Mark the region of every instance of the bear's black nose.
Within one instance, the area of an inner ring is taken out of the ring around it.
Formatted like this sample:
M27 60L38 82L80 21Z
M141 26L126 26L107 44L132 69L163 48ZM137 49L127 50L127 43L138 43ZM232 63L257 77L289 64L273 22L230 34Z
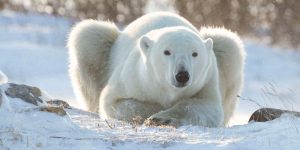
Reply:
M181 71L177 73L175 77L176 77L176 81L181 84L185 84L189 79L189 73L186 71Z

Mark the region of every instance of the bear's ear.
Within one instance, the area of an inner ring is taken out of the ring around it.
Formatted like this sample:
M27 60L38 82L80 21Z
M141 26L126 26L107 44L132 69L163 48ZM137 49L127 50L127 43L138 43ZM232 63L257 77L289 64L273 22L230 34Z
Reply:
M205 40L204 43L207 49L208 50L212 50L213 48L213 40L210 38L209 38Z
M140 45L141 49L145 52L152 46L153 42L149 37L145 36L143 36L140 41Z

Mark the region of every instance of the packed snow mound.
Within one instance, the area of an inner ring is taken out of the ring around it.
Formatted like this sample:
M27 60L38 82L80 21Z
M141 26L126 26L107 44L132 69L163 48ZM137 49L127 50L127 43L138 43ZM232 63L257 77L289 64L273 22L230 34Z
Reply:
M60 109L60 111L64 111L64 109L60 107L46 103L52 100L43 92L38 88L26 85L15 84L11 83L7 83L0 86L0 114L1 118L0 125L0 147L6 149L24 149L29 148L29 149L41 147L40 143L31 143L36 140L33 138L40 138L33 135L47 135L56 131L61 131L65 132L72 131L72 133L76 125L73 123L68 115L61 115L61 112L52 109L55 108ZM24 144L24 139L28 143ZM29 140L34 140L32 141L29 144Z
M189 149L286 149L297 149L300 145L299 141L300 137L299 130L300 119L290 115L284 115L280 118L272 121L261 123L252 123L245 125L234 126L229 128L208 128L197 126L185 126L180 128L152 127L138 126L115 120L104 120L96 114L69 107L65 107L66 115L60 115L46 111L41 111L41 108L48 107L54 103L49 103L52 99L39 89L35 87L24 85L8 83L0 86L0 101L2 102L0 108L0 116L2 116L0 123L0 147L10 149L87 149Z

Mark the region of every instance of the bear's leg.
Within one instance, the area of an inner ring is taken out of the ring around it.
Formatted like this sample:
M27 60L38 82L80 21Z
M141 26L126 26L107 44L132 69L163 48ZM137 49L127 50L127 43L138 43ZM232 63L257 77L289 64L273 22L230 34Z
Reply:
M120 99L114 104L113 108L115 111L114 115L115 114L114 118L115 118L129 122L131 122L135 120L135 119L139 119L141 122L139 123L143 123L143 121L152 115L162 110L162 106L156 103L144 102L133 99Z
M204 99L186 99L182 102L177 104L173 107L164 111L162 111L149 117L145 122L146 125L153 125L157 126L164 125L170 125L176 127L182 126L185 125L199 125L209 127L218 127L222 125L223 119L223 111L221 105L221 104L210 103L212 102L209 102L214 100Z
M215 84L216 78L206 84L194 97L183 99L176 104L172 107L168 109L155 114L148 118L145 122L146 125L157 125L155 126L164 125L170 125L176 127L187 125L199 125L209 127L218 127L223 125L224 115L221 98L220 94L219 89Z
M203 27L200 31L200 35L205 39L209 38L213 39L213 49L217 60L220 79L220 84L221 94L223 99L224 119L224 125L227 125L229 121L233 114L237 101L237 95L239 95L241 91L243 83L243 75L245 56L245 50L242 41L237 34L226 29L222 28L207 27Z
M113 118L126 121L129 122L134 121L135 118L140 118L141 121L143 121L147 118L156 113L164 109L162 107L160 104L156 103L142 101L132 98L123 98L128 96L123 95L124 91L124 90L121 85L116 85L114 84L116 80L111 80L104 88L101 93L100 100L100 115L106 119Z

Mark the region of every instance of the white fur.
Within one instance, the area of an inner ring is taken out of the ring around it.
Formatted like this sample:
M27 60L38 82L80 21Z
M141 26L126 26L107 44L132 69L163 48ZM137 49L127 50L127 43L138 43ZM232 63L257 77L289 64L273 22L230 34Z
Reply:
M224 118L224 124L226 125L229 121L233 113L238 99L237 97L240 93L242 88L243 82L243 74L245 58L246 54L244 49L243 44L238 35L230 31L223 28L218 28L204 27L200 29L200 35L204 38L212 38L214 42L214 51L217 58L218 68L219 68L220 86L221 95L223 100L222 103L225 115Z
M8 80L7 76L0 70L0 84L6 83Z
M105 85L108 79L108 73L107 57L109 57L110 50L111 46L118 36L119 31L113 23L91 20L85 20L76 25L72 30L69 36L68 42L68 46L70 59L69 71L74 91L78 99L85 102L86 107L91 111L98 112L99 100L100 93L102 89Z
M144 16L131 23L120 34L114 25L104 22L99 21L85 22L81 23L74 28L71 33L68 45L70 50L70 74L77 93L79 93L89 105L89 110L94 111L97 109L95 105L99 103L101 115L106 118L115 118L128 121L137 116L162 124L168 124L176 126L187 125L201 125L211 127L215 127L225 125L232 114L236 101L236 96L240 91L242 83L243 72L243 48L241 42L237 36L231 32L224 29L201 29L200 34L196 28L183 18L177 15L168 13L153 13ZM190 79L185 87L181 88L176 87L176 80L174 83L174 76L181 65L190 73ZM170 57L163 54L165 49L172 51ZM198 52L198 57L192 57L192 52ZM100 102L96 101L101 91ZM103 44L109 41L107 45Z

